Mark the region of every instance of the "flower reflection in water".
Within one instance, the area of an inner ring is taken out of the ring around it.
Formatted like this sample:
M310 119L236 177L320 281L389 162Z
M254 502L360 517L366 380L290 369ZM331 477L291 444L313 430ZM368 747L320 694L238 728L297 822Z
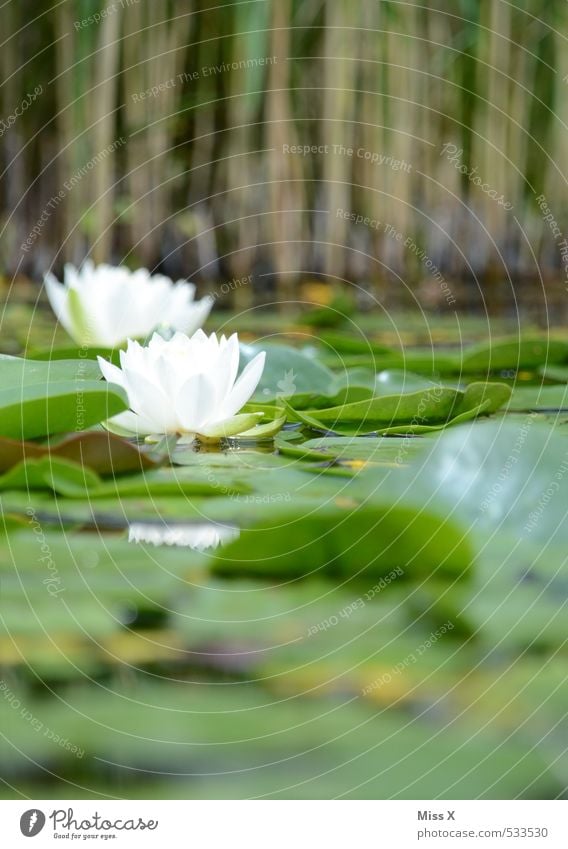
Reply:
M129 542L186 547L200 551L216 548L221 545L226 544L238 538L240 534L238 527L207 522L197 524L160 525L140 522L129 525Z

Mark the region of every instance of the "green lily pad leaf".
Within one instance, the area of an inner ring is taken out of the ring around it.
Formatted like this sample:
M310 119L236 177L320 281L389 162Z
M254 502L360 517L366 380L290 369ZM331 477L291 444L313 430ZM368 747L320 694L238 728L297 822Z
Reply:
M568 384L552 386L543 385L531 386L515 386L508 407L508 411L525 412L543 410L568 410Z
M216 480L211 480L205 475L187 475L180 473L181 467L167 469L159 469L142 475L130 476L123 476L110 481L102 481L97 488L89 492L90 498L102 499L112 497L122 498L147 497L155 498L172 496L179 498L184 504L186 496L219 496L224 494ZM231 482L231 494L248 493L251 488L237 478Z
M568 344L562 341L536 337L523 339L513 338L506 338L494 340L489 343L482 343L465 350L462 358L461 371L465 373L493 372L508 369L535 369L544 364L556 364L565 362L568 358Z
M442 424L432 425L413 423L409 425L397 425L387 428L381 428L379 432L384 435L422 434L434 432L472 420L480 416L493 414L504 407L511 397L511 390L506 384L498 383L488 383L476 382L469 385L462 394L462 398L458 402L449 420Z
M529 337L520 340L516 337L505 337L467 347L461 351L438 349L406 348L402 351L382 351L364 340L349 340L343 354L338 344L335 354L325 350L321 359L335 367L369 367L378 371L382 369L402 369L428 375L442 374L447 375L486 374L513 369L536 369L545 364L562 364L568 362L568 345L565 341L536 337Z
M285 440L277 440L276 445L281 455L296 457L303 460L321 462L325 460L370 463L397 467L403 464L419 450L424 450L420 440L409 440L403 437L392 436L386 437L381 436L377 437L363 436L359 437L325 437L307 440L296 445Z
M74 461L94 470L103 475L118 474L136 471L156 465L157 461L150 457L147 452L141 451L135 444L105 432L92 430L71 435L58 442L52 442L44 445L32 442L23 442L0 436L0 472L4 472L26 459L38 459L44 456L55 456Z
M361 367L343 369L336 379L336 387L338 391L343 388L356 387L365 387L375 392L377 375L374 369Z
M556 365L547 365L545 366L541 366L538 370L539 373L548 380L554 381L555 383L568 384L568 366Z
M357 336L326 331L317 335L320 341L326 348L330 348L341 354L361 354L365 355L376 354L388 354L392 353L392 348L377 342Z
M324 461L333 461L337 458L334 453L326 450L324 445L313 447L308 443L317 442L321 440L312 440L296 442L285 438L288 434L283 434L275 439L275 445L280 455L287 457L292 457L301 460L321 462ZM326 442L324 438L321 442Z
M448 430L428 446L429 454L419 458L419 464L390 478L390 491L394 501L418 508L427 502L430 509L452 515L466 530L475 528L472 539L477 549L471 597L467 593L449 597L458 611L464 611L464 618L494 645L501 641L506 645L527 646L534 642L557 645L565 641L565 611L568 598L568 581L566 575L566 548L562 532L565 522L568 491L568 469L565 437L552 431L531 414L515 422L507 420L485 422ZM362 471L357 486L368 484L370 494L377 488L373 469Z
M126 410L128 406L125 391L115 386L111 386L98 379L101 375L97 364L87 360L42 362L13 357L1 356L0 361L0 436L23 439L28 439L58 433L82 431L112 415Z
M125 475L105 481L94 471L76 462L58 456L45 456L40 458L24 460L0 477L0 491L21 490L49 490L69 498L115 498L173 496L183 499L185 495L196 496L224 495L224 491L216 477L206 470L185 469L181 467L152 470L139 475ZM231 494L248 493L252 488L241 482L237 474L231 481Z
M376 397L369 400L321 410L300 411L293 409L292 414L299 420L311 427L344 435L356 435L375 431L383 434L396 433L400 434L426 432L467 420L481 414L488 414L500 408L510 397L510 387L499 383L473 383L464 391L433 385L427 389L400 395Z
M116 365L120 365L120 348L92 347L87 346L77 347L78 346L71 347L67 346L59 348L38 349L32 348L27 350L27 356L36 361L47 361L56 362L62 360L87 360L96 362L98 355Z
M482 405L487 404L486 413L495 413L506 405L511 396L511 389L507 384L496 382L484 383L486 382L473 382L466 387L462 400L456 411L457 415Z
M489 399L483 402L483 403L466 410L454 416L444 424L434 425L408 424L410 425L400 424L387 428L383 428L378 431L381 435L394 435L415 434L413 435L425 434L443 430L448 427L463 423L474 419L483 414L488 414L491 403Z
M376 377L375 384L375 395L385 396L389 395L411 393L431 389L440 385L420 375L400 369L389 369L381 371Z
M329 394L333 392L335 377L333 373L322 364L293 348L284 345L268 344L241 345L241 363L243 367L261 351L266 351L266 362L262 377L254 397L254 401L269 402L280 397L288 397L301 393L318 393Z
M361 508L347 513L335 507L322 508L308 518L293 511L280 511L278 525L271 521L242 531L240 538L211 557L211 568L215 573L225 575L261 575L291 578L332 576L339 577L380 577L399 567L407 578L436 574L451 574L454 578L466 574L471 561L471 548L461 529L450 522L427 511L419 511L391 504L373 504L372 508Z
M451 414L459 397L460 391L442 387L435 388L406 394L375 397L371 399L337 406L326 409L310 410L298 414L301 420L308 419L315 419L322 424L333 429L339 424L346 422L364 425L368 431L375 430L382 425L387 425L396 422L409 422L413 420L440 422L446 421Z
M80 380L94 380L103 379L98 363L86 358L61 359L51 362L0 354L0 375L2 379L1 386L22 386L28 383L41 383Z
M60 381L48 384L27 384L24 388L18 387L0 389L0 435L12 438L30 439L51 434L85 430L109 417L128 409L126 394L117 387L104 384L98 381L66 382Z
M0 491L17 490L52 490L66 496L73 497L85 496L92 489L96 489L100 484L100 479L96 473L89 469L69 460L57 457L45 456L37 459L23 461L0 477Z
M373 389L363 386L350 386L348 387L343 387L333 394L329 395L325 395L320 393L300 393L296 394L292 397L294 409L300 410L321 409L367 400L373 397L375 393Z

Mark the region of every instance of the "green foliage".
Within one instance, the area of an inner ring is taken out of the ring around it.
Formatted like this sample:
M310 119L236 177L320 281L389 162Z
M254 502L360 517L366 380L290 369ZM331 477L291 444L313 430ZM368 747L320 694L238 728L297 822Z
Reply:
M26 439L73 431L81 431L127 409L127 401L124 391L117 387L108 385L100 380L100 371L96 362L85 360L65 360L50 362L27 360L3 355L0 359L0 435L5 437Z
M361 367L327 367L315 350L270 344L263 385L247 412L264 412L267 423L263 440L229 439L214 446L177 444L172 437L149 449L96 429L40 441L0 438L0 495L4 526L0 541L2 600L0 651L6 672L0 684L1 757L9 784L34 797L68 796L69 781L81 786L81 796L204 798L279 798L554 797L564 794L568 767L558 755L566 729L565 616L567 589L564 522L568 481L563 384L543 385L542 374L565 359L564 349L533 338L524 347L510 342L468 348L463 355L445 349L413 355L413 362L458 364L463 373L442 383L437 372ZM4 358L4 382L37 389L39 406L68 386L77 361L35 362ZM463 379L517 368L533 369L512 384ZM203 551L196 539L230 528L229 543ZM92 361L86 365L88 380L106 390ZM25 428L33 406L22 405ZM259 349L245 346L245 360ZM35 764L50 764L46 775Z

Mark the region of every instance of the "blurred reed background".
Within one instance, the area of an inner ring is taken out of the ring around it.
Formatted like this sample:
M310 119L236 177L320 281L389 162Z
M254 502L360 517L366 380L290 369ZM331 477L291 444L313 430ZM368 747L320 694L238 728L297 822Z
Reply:
M2 173L0 263L6 275L39 278L47 268L90 255L97 261L122 261L196 279L206 290L220 281L253 273L256 286L235 289L236 306L245 306L251 299L292 298L305 278L354 282L373 293L420 290L437 306L452 308L440 276L467 288L482 281L489 298L495 280L512 288L542 283L565 294L562 241L566 218L566 163L568 148L568 4L563 0L439 0L434 4L371 0L251 0L213 5L211 0L16 0L2 7L3 32L0 143ZM293 146L319 146L307 155L286 152Z

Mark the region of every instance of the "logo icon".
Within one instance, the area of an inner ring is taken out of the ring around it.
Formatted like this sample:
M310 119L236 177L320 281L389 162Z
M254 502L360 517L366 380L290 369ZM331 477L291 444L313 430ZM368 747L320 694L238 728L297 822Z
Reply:
M46 820L45 814L40 809L30 809L22 814L20 821L20 830L24 836L31 837L38 835L44 827Z
M296 382L295 384L296 375L293 369L289 369L291 370L285 372L283 379L277 383L277 387L283 395L288 396L295 394L296 390Z

